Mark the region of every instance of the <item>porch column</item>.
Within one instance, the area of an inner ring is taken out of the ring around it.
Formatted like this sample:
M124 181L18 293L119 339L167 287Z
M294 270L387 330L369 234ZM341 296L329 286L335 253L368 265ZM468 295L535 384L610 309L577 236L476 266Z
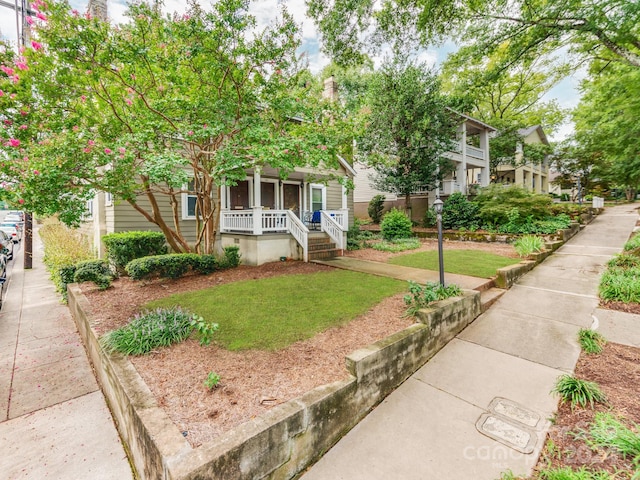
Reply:
M345 186L341 184L342 197L342 201L341 210L343 221L344 222L342 226L345 233L349 228L349 215L347 197L348 192ZM349 176L345 176L345 181L349 180ZM342 244L346 245L346 238Z
M254 194L253 217L253 235L262 235L262 211L261 188L261 170L259 166L254 167Z
M481 177L480 182L481 186L486 186L489 184L491 171L490 170L490 162L489 139L489 133L486 129L481 132L480 137L480 147L484 153L484 165L481 169Z
M466 155L467 157L466 149L467 143L466 122L463 122L461 129L461 162L457 166L456 172L457 182L460 188L461 193L465 195L467 194L467 172Z
M220 206L221 210L226 210L228 209L227 202L227 187L225 183L226 181L226 177L223 177L222 180L220 187Z

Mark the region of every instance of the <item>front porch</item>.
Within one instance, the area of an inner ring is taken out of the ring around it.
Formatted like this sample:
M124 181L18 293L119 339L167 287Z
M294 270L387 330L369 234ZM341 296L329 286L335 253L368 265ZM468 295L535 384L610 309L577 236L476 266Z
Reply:
M277 178L277 172L266 172L256 169L251 176L236 185L221 189L221 200L220 229L222 246L239 245L244 263L255 265L287 258L310 261L310 237L314 236L313 231L329 238L335 249L342 251L346 248L346 232L349 227L349 218L346 189L340 185L340 199L337 194L329 198L327 184L309 182L304 174L294 175L284 181Z

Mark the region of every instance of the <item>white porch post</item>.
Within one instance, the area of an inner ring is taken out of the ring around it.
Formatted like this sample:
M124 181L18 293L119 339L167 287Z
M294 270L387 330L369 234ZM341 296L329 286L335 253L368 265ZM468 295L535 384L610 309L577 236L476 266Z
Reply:
M341 184L342 202L341 206L341 210L343 215L344 222L343 229L345 231L349 228L348 205L347 190L344 184ZM348 181L350 179L345 175L345 181Z
M226 210L228 209L227 202L227 187L225 183L227 177L223 177L222 180L222 185L220 185L220 206L221 210Z
M485 166L481 168L481 180L480 182L481 186L487 186L490 181L490 163L489 140L489 132L485 128L480 135L480 147L484 152L484 158Z
M253 217L253 234L258 235L262 235L262 211L261 188L261 172L260 167L256 166L254 170L254 194Z
M460 190L465 196L467 193L467 176L466 151L467 141L466 122L463 122L461 129L461 163L458 164L456 171L457 182L460 186Z

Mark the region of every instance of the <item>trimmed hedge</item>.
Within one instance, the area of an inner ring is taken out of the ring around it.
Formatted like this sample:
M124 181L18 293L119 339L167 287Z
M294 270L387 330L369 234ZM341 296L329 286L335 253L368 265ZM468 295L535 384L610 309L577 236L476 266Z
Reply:
M145 231L127 231L129 232L112 233L103 236L103 241L105 245L108 259L114 266L119 274L123 273L127 264L133 260L147 256L160 255L166 254L168 252L165 235L159 232Z
M239 248L236 246L232 246L224 248L224 257L218 258L214 255L201 255L193 253L170 254L151 256L135 259L129 262L125 268L128 275L135 280L140 280L155 277L174 278L179 278L190 272L202 274L209 274L219 270L236 267L240 262Z
M90 281L96 284L100 290L105 290L111 286L113 276L108 264L105 260L92 260L90 261L81 262L75 265L75 272L73 276L73 281L77 283Z
M382 235L385 240L392 240L400 238L409 238L413 236L411 220L407 217L405 213L394 208L385 214L380 225Z

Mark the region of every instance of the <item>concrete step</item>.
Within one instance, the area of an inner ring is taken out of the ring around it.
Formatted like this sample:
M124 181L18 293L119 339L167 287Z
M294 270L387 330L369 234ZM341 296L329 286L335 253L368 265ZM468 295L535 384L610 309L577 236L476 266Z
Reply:
M508 290L502 289L496 287L492 287L486 290L482 291L480 296L481 302L481 309L483 313L500 298Z
M333 248L334 249L314 250L316 251L309 250L309 261L318 260L324 260L332 258L339 256L340 250Z

